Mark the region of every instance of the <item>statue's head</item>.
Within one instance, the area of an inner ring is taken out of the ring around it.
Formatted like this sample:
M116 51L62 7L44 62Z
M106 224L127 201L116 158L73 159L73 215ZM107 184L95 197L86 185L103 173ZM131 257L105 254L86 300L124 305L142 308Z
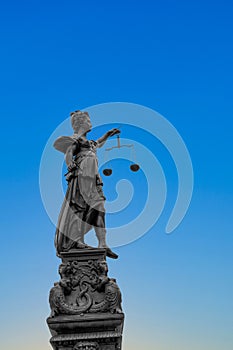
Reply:
M79 110L75 111L70 113L71 120L71 124L74 131L74 133L80 134L80 133L82 134L91 130L92 126L88 112L84 112Z
M97 264L99 272L102 273L107 273L108 271L108 266L105 260L101 260L97 262L99 263Z

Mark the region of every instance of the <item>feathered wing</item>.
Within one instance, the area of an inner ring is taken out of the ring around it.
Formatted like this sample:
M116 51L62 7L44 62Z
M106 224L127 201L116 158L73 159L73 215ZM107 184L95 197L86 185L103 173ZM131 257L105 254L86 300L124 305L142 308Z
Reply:
M70 136L61 136L56 139L53 145L55 149L65 154L68 148L69 147L75 142L75 138L74 138Z

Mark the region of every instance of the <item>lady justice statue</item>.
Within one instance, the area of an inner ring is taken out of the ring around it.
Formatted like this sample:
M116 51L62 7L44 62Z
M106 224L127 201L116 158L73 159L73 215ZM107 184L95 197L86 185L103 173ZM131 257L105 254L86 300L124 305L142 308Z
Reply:
M102 147L109 137L121 132L115 128L109 131L96 141L87 139L87 133L91 131L92 125L90 119L89 114L78 110L70 114L72 127L74 131L73 136L60 136L54 143L54 147L65 154L65 159L68 169L66 176L68 186L65 198L60 213L57 226L55 240L55 244L58 257L61 252L64 252L73 249L93 248L84 243L84 236L90 229L94 228L99 243L97 247L106 249L106 256L116 259L118 256L106 244L105 212L104 203L105 199L102 188L103 184L98 169L98 163L96 153L97 148Z

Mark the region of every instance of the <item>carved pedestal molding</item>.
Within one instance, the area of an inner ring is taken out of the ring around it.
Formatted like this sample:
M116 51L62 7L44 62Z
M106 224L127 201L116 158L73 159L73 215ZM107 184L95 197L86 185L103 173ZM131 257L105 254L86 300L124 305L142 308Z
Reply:
M97 342L79 342L75 345L74 350L99 350L99 346Z
M65 253L61 253L62 262L59 267L60 281L56 282L50 292L49 300L51 309L51 314L47 321L52 337L50 340L51 344L55 350L121 350L121 344L124 316L121 306L121 293L115 279L108 277L108 267L106 262L105 249L82 249Z

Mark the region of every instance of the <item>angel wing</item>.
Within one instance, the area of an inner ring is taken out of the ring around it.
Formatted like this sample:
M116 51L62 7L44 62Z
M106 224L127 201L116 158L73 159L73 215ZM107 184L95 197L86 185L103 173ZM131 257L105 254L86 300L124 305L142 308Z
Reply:
M74 143L76 139L74 137L68 136L61 136L56 139L53 145L55 149L65 154L68 148L69 147Z

